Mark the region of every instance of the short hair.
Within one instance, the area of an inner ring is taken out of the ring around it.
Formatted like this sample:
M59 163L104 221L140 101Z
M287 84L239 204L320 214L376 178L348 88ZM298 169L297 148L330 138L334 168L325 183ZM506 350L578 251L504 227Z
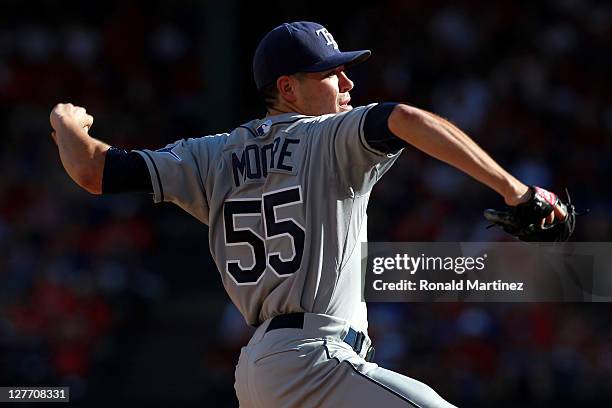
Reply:
M277 86L276 81L263 87L259 92L260 96L262 99L266 108L269 109L274 107L278 100L279 94Z
M260 90L259 89L259 94L263 101L266 108L267 109L273 108L278 101L279 96L279 92L277 86L277 81L275 81L265 86ZM290 75L298 79L298 81L302 81L305 77L305 74L301 72L298 72Z

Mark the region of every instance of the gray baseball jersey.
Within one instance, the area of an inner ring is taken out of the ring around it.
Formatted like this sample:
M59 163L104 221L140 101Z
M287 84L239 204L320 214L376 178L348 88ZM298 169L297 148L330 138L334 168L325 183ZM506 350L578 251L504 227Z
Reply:
M249 122L235 129L230 133L178 141L156 151L144 150L138 152L146 161L152 180L155 202L172 201L209 226L210 250L220 272L225 289L248 323L255 326L275 315L296 312L322 313L347 320L356 330L367 331L366 305L361 300L360 243L366 241L367 220L366 209L371 189L400 155L378 152L367 144L363 134L364 117L373 104L343 113L312 117L295 114L283 114Z

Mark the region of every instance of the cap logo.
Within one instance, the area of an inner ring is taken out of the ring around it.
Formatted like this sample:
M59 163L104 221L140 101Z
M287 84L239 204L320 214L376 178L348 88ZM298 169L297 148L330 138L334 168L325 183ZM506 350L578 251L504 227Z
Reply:
M332 45L334 49L339 50L339 48L331 33L328 32L326 28L322 28L318 30L316 30L317 37L323 35L326 41L326 45Z

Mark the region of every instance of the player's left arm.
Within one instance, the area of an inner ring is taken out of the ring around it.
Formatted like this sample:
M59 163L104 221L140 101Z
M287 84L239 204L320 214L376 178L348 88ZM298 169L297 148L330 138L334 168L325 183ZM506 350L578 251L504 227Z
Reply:
M106 154L110 146L107 144L92 137L88 133L93 123L93 117L87 113L84 108L69 104L59 104L54 107L50 115L50 121L53 129L52 136L58 148L61 161L68 175L81 187L93 194L102 194L102 180Z
M58 104L53 109L50 115L50 121L53 129L52 136L58 148L61 161L68 175L81 187L93 194L123 193L130 192L153 192L150 175L144 160L138 153L115 148L89 135L89 130L93 124L93 117L87 113L84 108L70 104Z
M528 186L518 180L505 170L467 135L448 121L434 114L408 105L397 104L388 118L388 126L390 131L399 138L422 151L459 169L499 193L509 206L515 206L528 200L531 196L531 192ZM565 219L565 214L563 208L557 205L546 221L551 222L554 218Z

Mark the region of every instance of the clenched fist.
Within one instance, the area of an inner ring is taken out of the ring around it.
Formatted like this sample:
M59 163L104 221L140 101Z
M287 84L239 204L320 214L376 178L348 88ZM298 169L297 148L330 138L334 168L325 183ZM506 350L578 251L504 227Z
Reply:
M50 122L53 129L52 136L57 143L56 136L56 132L66 128L79 129L84 129L87 133L93 124L94 118L86 112L85 108L73 105L69 103L65 104L61 103L55 106L51 112L50 117Z

